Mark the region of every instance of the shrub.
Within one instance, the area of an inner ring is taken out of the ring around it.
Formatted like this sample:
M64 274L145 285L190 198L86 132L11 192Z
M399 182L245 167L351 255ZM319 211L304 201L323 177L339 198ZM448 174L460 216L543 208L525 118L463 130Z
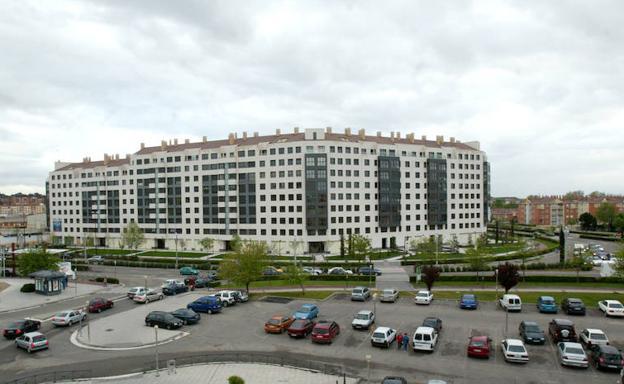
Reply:
M241 377L237 376L230 376L228 379L228 384L245 384L245 382Z
M21 287L20 292L28 293L36 291L35 290L35 284L31 283L26 283L28 284L25 284Z

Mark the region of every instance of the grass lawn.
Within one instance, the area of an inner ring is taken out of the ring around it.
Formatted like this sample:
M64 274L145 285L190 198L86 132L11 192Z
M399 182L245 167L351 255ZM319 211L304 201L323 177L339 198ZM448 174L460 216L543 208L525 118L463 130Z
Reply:
M96 248L89 248L91 249L87 249L87 255L89 256L100 255L104 256L105 255L126 255L134 253L141 252L136 250L118 249L99 248L95 249ZM78 250L77 249L76 253L80 253L82 251Z
M275 256L267 255L267 261L293 261L295 260L294 256ZM297 256L297 261L308 261L312 259L312 257L308 256Z
M563 298L572 297L581 299L588 308L597 308L598 301L606 299L611 299L624 301L624 294L610 293L592 293L576 292L570 293L542 291L544 292L512 292L515 294L519 294L524 304L535 304L539 296L545 295L554 297L558 304ZM434 286L433 290L435 299L459 299L462 292L469 292L467 291L450 292L448 291L436 291ZM496 301L496 292L488 291L472 291L469 293L474 293L480 301ZM503 291L499 291L499 297L505 292Z
M336 291L306 291L304 295L300 290L298 291L286 292L262 293L253 293L249 296L251 300L256 300L262 297L267 296L275 296L291 298L298 299L304 298L309 299L314 299L321 300L325 299L334 293Z
M465 254L459 253L439 253L438 257L438 261L446 260L459 259L466 257ZM431 260L435 260L435 254L433 258L432 257L428 257L424 258L420 256L414 255L407 257L407 260L424 260L422 259Z
M488 254L498 254L505 253L522 250L523 248L523 244L514 243L514 244L489 245L484 248L484 252Z
M370 256L371 260L380 260L387 259L393 257L400 256L402 253L396 250L390 250L386 251L373 252ZM338 255L334 255L332 256L326 256L325 259L328 260L345 260L343 259L352 260L359 260L354 257L349 257L349 255L342 256ZM362 261L366 263L369 259L369 256L367 254Z
M164 257L166 258L169 257L176 258L176 251L148 251L140 254L138 256ZM196 252L178 252L178 257L193 258L199 258L207 255L206 253Z

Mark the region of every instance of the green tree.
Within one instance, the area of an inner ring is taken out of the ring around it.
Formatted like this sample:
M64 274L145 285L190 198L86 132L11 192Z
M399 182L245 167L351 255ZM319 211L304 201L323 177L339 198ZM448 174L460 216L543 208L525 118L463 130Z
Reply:
M285 271L285 277L288 282L294 285L299 285L301 289L303 295L305 295L305 282L308 278L308 276L301 267L293 264L287 267Z
M353 259L355 257L355 253L353 247L353 234L349 233L348 236L348 248L347 248L349 259Z
M608 226L608 230L611 231L613 230L613 222L618 212L616 207L614 204L607 202L603 202L598 208L596 212L596 216L597 220Z
M476 273L477 281L479 281L479 275L480 271L484 269L487 264L480 249L477 247L473 248L468 248L466 251L466 257L469 265Z
M27 276L32 273L41 270L48 270L59 271L58 263L62 261L52 254L48 253L46 249L37 249L21 255L17 259L17 270L21 276Z
M297 253L298 255L299 249L303 246L303 242L295 239L289 242L289 246L292 251L292 253L296 260Z
M423 267L421 272L422 274L422 280L425 284L426 285L428 290L431 291L432 288L434 284L438 279L440 275L440 270L437 266L428 265Z
M371 245L371 241L366 237L360 234L354 234L351 238L351 246L353 257L361 261L365 261L366 256L370 253Z
M618 213L615 217L613 221L613 225L615 230L619 232L620 232L620 238L624 240L624 213Z
M138 224L134 222L130 222L123 230L122 237L122 244L126 246L127 248L132 249L137 249L145 242L145 237L142 229L138 225Z
M453 234L451 239L448 244L451 249L451 251L455 253L458 252L459 248L459 244L460 245L456 234Z
M200 240L200 246L209 253L212 253L212 251L214 244L214 239L207 237Z
M242 245L242 241L239 235L238 234L234 234L236 235L233 235L231 240L230 241L230 249L235 252L239 251Z
M228 384L245 384L245 380L238 376L231 376L229 377L228 378Z
M594 230L596 227L597 221L595 217L590 213L589 212L585 212L579 216L579 221L582 230Z
M518 272L518 268L515 264L511 264L507 262L498 267L498 280L499 284L505 289L505 293L508 293L509 290L517 285L520 277Z
M615 274L621 278L624 278L624 246L622 246L616 253L615 255L617 260L614 266Z
M588 256L585 254L581 254L583 255L579 255L575 256L568 262L571 267L575 269L576 273L577 281L578 284L580 280L580 271L590 266L592 266L591 262L589 262Z
M435 254L436 248L436 241L432 236L427 238L415 238L410 241L410 248L415 255L420 258L431 258Z
M235 284L244 285L248 293L249 291L249 284L262 278L264 269L266 265L267 248L266 243L255 241L241 242L237 250L232 254L227 256L220 264L219 273L223 278Z
M342 233L340 236L340 256L344 258L345 256L345 251L344 236Z

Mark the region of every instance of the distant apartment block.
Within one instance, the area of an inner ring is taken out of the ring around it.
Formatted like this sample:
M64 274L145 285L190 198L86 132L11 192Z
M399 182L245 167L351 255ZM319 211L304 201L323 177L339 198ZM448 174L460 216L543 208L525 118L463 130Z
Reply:
M216 239L216 248L226 249L233 235L269 243L296 241L301 242L300 252L339 252L341 235L360 234L369 238L375 248L402 247L412 239L433 236L449 239L454 235L462 242L484 233L489 216L489 163L478 142L463 142L438 136L433 140L409 134L402 138L401 133L367 135L365 131L334 133L331 128L295 130L290 133L277 132L269 136L231 134L224 140L192 142L164 141L158 146L149 147L142 144L139 151L124 157L105 155L103 161L92 161L88 157L77 163L57 162L47 181L51 234L57 242L81 244L92 238L98 246L119 247L122 231L131 222L136 222L146 235L145 248L174 248L176 238L183 239L185 249L200 249L199 241L206 237Z

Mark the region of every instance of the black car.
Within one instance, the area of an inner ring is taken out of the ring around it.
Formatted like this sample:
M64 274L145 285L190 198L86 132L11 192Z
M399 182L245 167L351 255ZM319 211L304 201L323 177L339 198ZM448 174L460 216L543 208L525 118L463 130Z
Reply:
M549 334L553 343L566 342L577 342L578 338L575 330L574 323L569 320L565 319L553 319L549 324Z
M148 314L145 319L145 325L152 327L156 325L162 328L170 329L179 328L183 326L183 321L177 318L171 314L163 311L153 311Z
M195 278L194 284L195 288L203 288L210 287L211 279L210 279L206 277L200 277L196 279Z
M422 326L434 328L438 334L442 329L442 320L438 318L434 317L428 317L423 320Z
M372 275L379 276L383 273L378 268L364 267L360 267L358 271L359 274L364 275Z
M523 341L527 343L536 344L545 344L545 335L543 330L539 326L536 322L528 321L522 321L519 326L519 334Z
M590 362L594 364L598 369L611 370L615 370L619 371L623 368L624 358L619 350L613 346L601 344L593 344L588 347L588 355Z
M172 284L165 285L162 289L163 294L166 295L175 295L179 293L187 292L188 291L188 287L186 285L182 284L170 283Z
M561 308L563 312L569 315L574 315L572 314L581 315L586 315L586 307L581 299L573 298L565 298L561 303Z
M180 308L170 313L173 315L173 316L183 321L184 324L196 324L200 319L200 315L191 309L184 308Z
M39 330L42 324L36 320L24 319L10 323L4 330L3 334L5 338L9 339L13 339L27 333Z
M407 384L407 382L405 378L396 376L386 376L381 383L382 384Z

